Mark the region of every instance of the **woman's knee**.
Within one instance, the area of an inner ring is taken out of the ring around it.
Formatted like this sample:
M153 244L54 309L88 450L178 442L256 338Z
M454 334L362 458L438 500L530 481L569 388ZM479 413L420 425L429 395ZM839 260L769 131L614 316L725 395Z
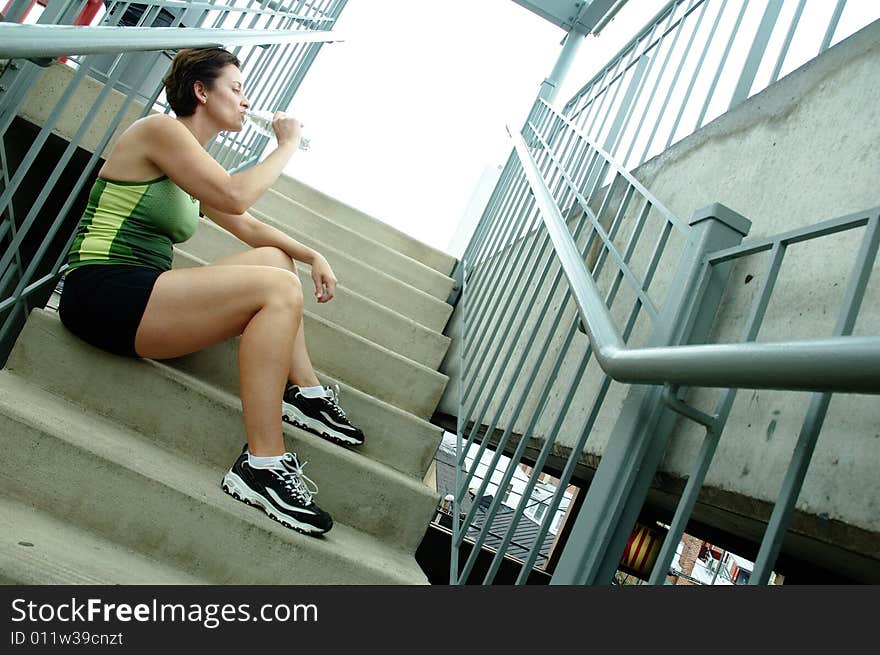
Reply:
M303 293L301 284L297 275L293 272L278 269L263 271L261 283L261 291L265 299L265 304L282 305L300 312L303 304Z

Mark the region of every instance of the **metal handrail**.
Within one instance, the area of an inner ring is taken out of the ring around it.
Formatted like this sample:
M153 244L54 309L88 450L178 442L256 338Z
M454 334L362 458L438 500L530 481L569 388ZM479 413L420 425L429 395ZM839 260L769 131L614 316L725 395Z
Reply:
M105 54L126 51L147 51L232 45L248 45L252 46L293 42L337 42L345 40L336 32L296 30L244 30L208 28L76 26L62 25L22 25L11 23L0 23L0 58L41 58L74 55Z
M620 335L596 283L587 270L563 217L546 185L523 137L511 132L510 137L564 271L599 364L608 375L620 382L640 384L668 384L728 388L733 387L868 393L880 393L880 337L851 336L756 343L686 345L662 347L628 348Z

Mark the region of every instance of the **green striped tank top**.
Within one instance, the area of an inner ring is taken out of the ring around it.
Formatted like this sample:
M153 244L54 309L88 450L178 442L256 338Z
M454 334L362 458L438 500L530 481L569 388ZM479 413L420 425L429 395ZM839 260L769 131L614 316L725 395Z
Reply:
M198 225L199 203L168 178L163 176L154 180L143 182L114 181L99 177L93 185L85 212L77 227L76 234L68 255L69 270L90 264L124 264L145 266L165 271L172 267L173 244L183 242L191 237Z

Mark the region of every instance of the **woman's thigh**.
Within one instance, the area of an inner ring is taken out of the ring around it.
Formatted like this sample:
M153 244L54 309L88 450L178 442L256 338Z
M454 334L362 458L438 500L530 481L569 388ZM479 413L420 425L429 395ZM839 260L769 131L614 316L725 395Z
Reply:
M137 331L134 348L141 357L162 359L180 356L203 349L241 334L254 315L268 302L280 294L301 306L302 292L296 275L273 266L225 264L165 271L156 281Z

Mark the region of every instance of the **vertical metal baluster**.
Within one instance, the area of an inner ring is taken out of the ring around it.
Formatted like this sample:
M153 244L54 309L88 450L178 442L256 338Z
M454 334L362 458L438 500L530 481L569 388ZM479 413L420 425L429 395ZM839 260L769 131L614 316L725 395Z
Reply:
M668 140L664 146L664 150L668 148L672 143L685 110L689 103L690 97L697 79L702 71L702 66L713 42L714 36L727 3L727 0L723 0L711 28L700 56L697 62L675 121L670 132ZM704 6L703 11L699 17L702 22L703 14L708 5L708 1ZM694 35L698 31L698 27L694 30Z
M606 150L616 158L618 150L622 145L628 127L656 60L647 53L653 48L652 41L660 21L654 21L649 32L638 43L644 42L645 47L639 56L633 72L633 78L630 83L625 104L616 120L613 138L606 143ZM626 167L626 159L620 161ZM634 140L638 135L637 130L633 136Z
M525 360L526 352L523 352L512 378L511 382L508 386L504 396L505 399L509 396L518 374ZM468 448L472 442L476 432L489 405L488 401L483 403L483 410L481 411L479 419L475 421L472 433L468 440ZM496 376L488 397L490 398L494 397L495 389L502 378L500 374ZM526 316L523 315L518 326L512 334L520 334L525 324ZM540 316L544 314L552 298L552 291L545 300L544 307L537 315ZM551 285L552 290L556 288L562 276L562 270L560 269ZM500 409L496 415L487 431L487 434L491 433L500 416ZM501 351L500 346L489 366L489 370L494 370L494 365L495 359ZM499 340L499 344L503 344L507 338L507 334L512 323L509 321L505 336ZM507 361L509 353L515 344L512 340L508 346L508 353L501 361ZM481 457L486 445L484 440L480 448L477 460ZM469 524L472 519L474 511L473 507L465 523ZM532 298L529 302L531 305L536 299L537 289L532 292ZM549 259L545 265L545 271L549 270L551 259ZM526 284L520 301L521 303L529 284ZM469 484L470 479L473 472L472 472L465 481L465 485ZM546 272L541 275L541 280L546 276ZM500 404L502 408L506 401L503 400ZM460 489L460 493L464 493L464 486ZM518 416L519 408L515 412ZM558 318L553 322L558 322ZM560 311L564 308L561 306Z
M540 316L546 312L552 299L553 292L557 287L562 276L561 267L550 286L551 291L547 293L543 309L536 314ZM508 398L518 377L518 373L524 364L527 353L525 350L521 355L512 378L505 391L504 398ZM485 401L479 417L475 422L470 436L468 440L467 447L473 442L476 432L489 408L489 401ZM494 370L495 361L502 348L500 347L507 339L516 311L512 311L504 337L499 340L499 348L488 367L489 370ZM498 421L505 404L506 400L502 400L490 426L486 429L486 434L490 435ZM500 372L494 377L494 381L487 396L490 400L495 397L495 390L503 377ZM527 314L523 313L516 328L512 331L513 335L521 335L527 319ZM552 254L547 259L540 279L545 279L553 260ZM515 340L511 339L504 357L502 357L502 362L507 362L515 344ZM536 301L540 288L534 288L531 292L531 296L528 302L529 307ZM457 495L463 494L473 474L473 470L466 479L463 486L457 491ZM482 442L475 461L479 461L486 447L487 437ZM519 305L521 306L530 286L527 282L520 296ZM475 508L472 509L465 521L466 525L472 521ZM525 397L523 395L519 407L514 411L518 415ZM512 420L509 426L508 431L512 429ZM539 326L536 325L535 335ZM546 288L545 284L542 288Z
M701 448L680 499L674 516L649 578L649 584L656 585L663 584L679 543L686 529L713 458L724 427L739 389L733 388L725 390L717 406L711 421L704 423L706 431ZM755 340L760 329L780 271L786 248L778 241L772 249L765 274L756 300L753 304L742 340L749 343Z
M607 97L606 89L602 88L611 71L611 63L603 69L603 77L592 87L591 92L595 90L595 95L590 98L585 104L583 109L586 109L586 113L582 114L581 123L585 132L591 134L597 120L601 112L601 107L605 98ZM591 123L589 127L586 126L587 122Z
M509 330L509 323L507 328L504 332L504 336L497 338L500 330L495 330L496 339L494 344L486 344L476 361L465 359L465 366L469 369L473 366L474 370L484 372L484 380L491 377L494 365ZM476 438L483 416L483 411L474 421L472 428L467 440L466 448L469 448ZM480 402L480 395L478 394L469 402L466 416L470 419ZM475 374L468 382L461 395L469 399L471 390L478 380ZM538 238L536 233L533 246L541 241L539 261L547 247L547 237ZM492 350L496 352L488 364L484 365L485 359ZM486 393L485 381L480 389L480 393ZM479 340L475 337L471 336L476 344ZM525 261L532 261L531 257Z
M729 110L745 101L748 97L775 26L782 7L782 0L769 0L767 7L758 28L754 41L741 71L740 77L732 96L728 109Z
M576 383L568 385L569 391L563 408L558 414L555 424L546 438L539 457L535 464L534 472L523 492L522 498L511 521L511 528L497 549L496 555L484 581L487 584L491 583L500 565L502 557L525 508L526 500L530 495L558 434L562 418L567 412L577 387ZM560 349L554 368L548 378L548 383L538 403L532 413L529 424L523 434L516 452L511 459L513 464L519 462L527 442L527 437L531 434L544 411L552 386L551 382L556 379L559 369L567 354L569 345L577 330L578 317L576 311L566 335L565 345ZM614 237L621 224L634 189L630 186L627 191L610 229L610 238ZM542 525L542 533L534 544L541 544L558 507L551 504L546 518ZM557 325L569 308L570 295L566 290L566 297L561 305L556 317L550 321L550 325ZM590 353L589 349L579 365L579 370L572 380L579 381L588 362ZM505 477L499 485L499 489L504 488L509 481L509 477ZM597 271L601 269L604 258L597 263ZM486 522L491 522L492 513Z
M533 254L535 248L529 247L526 254L527 245L524 239L517 243L516 236L523 226L528 225L530 231L538 224L533 211L533 203L524 182L521 178L518 182L519 191L515 197L517 210L509 217L513 220L499 222L507 225L503 240L491 251L496 261L490 265L489 271L485 270L491 259L487 257L481 271L474 273L480 276L482 283L473 295L474 305L478 308L473 320L472 339L463 345L465 360L469 364L474 361L476 354L475 347L482 339L502 305L502 299L507 294L512 294L514 287L509 284L516 272L517 264ZM500 256L506 251L507 257Z
M525 220L523 212L528 192L517 162L512 152L509 158L510 166L510 189L504 205L494 220L492 232L477 255L471 255L471 263L488 259L490 254L504 248L509 243L513 242L512 235L516 234L515 224L521 220ZM537 120L545 120L538 116L541 108L536 102L531 112L531 116L535 116ZM512 207L516 207L519 209L510 210L510 201L514 198ZM475 298L478 306L482 304L481 300ZM506 222L507 232L503 229ZM475 270L472 265L471 271Z
M500 205L512 187L512 177L513 163L512 156L509 155L491 195L484 208L480 218L472 234L471 239L466 247L461 259L476 262L480 261L477 254L485 244L495 223L492 219L500 210Z
M658 129L670 97L683 65L684 61L683 58L679 63L677 70L674 74L660 111L658 112L649 136L646 142L644 151L637 162L641 163L647 159L648 154L651 150L651 145ZM680 19L678 25L666 56L659 72L655 86L652 91L651 98L658 89L667 67L671 60L679 39L684 30L685 24L691 10L695 7L693 0L683 15ZM691 44L694 36L692 32L691 39ZM687 50L691 47L688 43Z
M543 390L532 413L528 428L524 430L516 449L510 457L508 466L498 485L499 491L488 508L484 517L484 525L474 542L473 549L463 571L463 575L466 579L472 570L489 529L501 505L502 496L500 492L510 482L528 443L530 435L549 398L552 387L551 381L556 377L564 360L564 355L571 343L576 331L572 328L568 332ZM479 501L484 495L489 481L496 470L500 459L512 434L515 422L518 418L528 396L528 390L524 390L520 394L512 416L508 420L508 425L499 441L494 448L495 452L487 470L487 474L477 492L475 499ZM539 354L532 366L530 373L525 379L530 379L539 370L545 359L552 341L552 329L546 338ZM502 543L509 543L516 525L512 522L506 538ZM568 303L570 297L567 290L559 309L564 310ZM516 381L514 379L508 386L508 397ZM536 325L535 334L540 330L540 325ZM477 503L471 508L474 514Z
M611 80L605 88L601 91L602 99L596 108L596 112L589 129L583 129L595 142L600 142L600 136L604 129L620 89L622 85L617 78L619 74L622 75L621 68L623 64L623 58L619 58L614 68L614 72L611 76ZM601 122L596 128L596 123L601 116ZM611 93L612 85L615 92ZM607 111L605 108L607 101Z
M726 62L744 16L748 8L750 0L745 0L742 4L724 51L720 60L714 77L706 96L703 106L696 122L696 130L703 126L703 120L711 103L720 78L723 72Z
M621 160L622 166L631 167L629 163L633 149L638 141L638 136L642 133L642 129L653 99L657 91L665 69L675 45L680 29L676 33L674 40L658 73L652 89L647 101L644 109L634 133L633 139L628 149L626 154ZM659 52L663 39L662 35L657 41L656 47L658 51L649 64L648 71L645 76L645 84L653 69L654 65L658 59ZM669 30L675 16L675 12L671 12L664 28L664 35ZM641 161L635 163L632 167L638 165Z
M750 584L761 585L767 584L780 550L816 445L831 399L832 393L813 393L789 466L765 533L756 561ZM860 249L852 270L833 336L851 336L880 244L880 216L874 215L867 224Z
M512 332L511 331L518 310L509 311L502 337L497 340L497 347L489 364L484 367L483 362L489 349L484 350L481 358L477 366L478 370L495 371L496 362L509 335L515 335L520 333L521 327L525 322L527 316L524 312L519 324L521 326ZM501 380L500 373L494 376L494 381L487 395L487 400L483 402L479 416L475 421L467 442L467 449L473 443L495 390ZM545 236L542 240L541 250L537 260L530 258L525 261L541 261L546 256L547 260L544 266L544 272L539 279L544 278L552 260L552 254L547 249L549 239ZM528 280L522 285L518 305L522 307L522 302L531 287L533 296L538 293L538 288L531 285L532 278L537 270L537 266L532 268ZM517 281L510 287L514 292L518 287L525 268L521 266ZM469 417L478 404L476 398L467 413ZM536 234L532 244L532 251L537 244L539 240ZM485 440L480 446L480 457L486 446ZM513 340L511 340L507 350L514 344ZM469 388L465 390L464 396L469 394ZM505 355L501 362L508 361ZM468 484L471 474L464 483ZM470 383L475 383L475 377ZM487 374L486 379L491 376ZM484 378L484 388L486 383Z
M459 573L459 556L461 540L461 507L459 497L456 492L453 496L450 571L450 585L461 584ZM466 417L463 404L464 400L463 394L459 394L457 419L456 424L456 439L454 485L455 491L461 487L462 470L459 462L464 460L463 435L466 428ZM461 265L463 266L461 299L462 309L462 334L466 333L468 322L469 292L467 280L468 276L467 268L468 264L467 259L462 259ZM460 348L459 353L459 388L463 390L466 378L466 370Z
M618 144L622 140L626 125L634 110L635 105L644 85L646 77L646 72L650 64L650 58L643 54L633 68L633 74L627 86L627 90L625 94L610 130L603 144L604 148L612 157L616 157Z
M580 104L583 99L588 96L599 81L600 76L604 76L605 69L622 56L632 48L638 49L639 44L646 41L644 37L649 30L645 28L628 44L623 47L620 52L609 60L609 64L578 90L563 108L563 115L571 117L573 121L580 117L584 109L591 101ZM652 34L663 18L673 16L677 7L685 0L672 0L648 22ZM577 127L584 128L583 120ZM647 41L651 41L649 36Z
M482 498L493 471L497 470L497 465L515 423L522 409L527 393L522 393L512 416L508 421L508 426L495 449L495 454L488 468L489 472L476 494L476 498ZM525 432L500 484L500 488L504 488L514 473L516 464L521 458L522 453L528 442L527 437L549 396L550 386L546 386L538 405L538 409L533 411L530 427ZM484 526L477 537L471 554L465 566L463 577L468 577L476 560L476 558L499 507L501 497L497 496L484 517ZM533 373L538 368L545 358L553 336L551 331L547 336L537 360L532 366ZM563 354L574 333L572 330L556 364L554 370L561 366ZM476 504L471 510L465 520L465 525L471 525L476 511ZM509 396L516 382L517 373L507 387L505 396ZM481 459L485 444L485 439L475 460L474 470ZM491 432L498 419L498 413L487 433ZM562 302L557 317L564 311L566 303ZM524 352L518 367L523 364L525 357ZM549 324L556 324L559 320L553 320ZM535 330L536 335L540 327L536 325ZM525 379L532 378L530 373ZM464 489L462 484L461 492L463 495ZM549 297L545 305L549 303Z
M818 54L820 54L828 48L833 37L846 4L846 0L838 0L837 4L834 11L821 43Z
M505 223L505 218L517 215L525 194L525 190L518 175L516 163L509 159L509 165L505 167L494 192L498 196L488 203L481 221L483 228L479 227L466 252L466 256L472 265L470 269L473 274L475 264L487 261L497 248L496 244L503 243L503 227ZM508 228L512 227L512 222L508 222Z
M517 270L517 263L523 260L523 256L526 245L524 240L515 246L510 240L511 257L498 269L498 276L493 276L486 287L494 292L495 302L491 305L485 302L482 295L477 300L477 304L481 306L480 315L476 318L474 335L480 334L473 344L482 339L502 305L502 297L506 293L512 296L524 273L525 267L519 267L516 279L511 284L511 278ZM531 213L532 218L527 232L533 232L541 222L537 214ZM514 239L518 236L528 214L524 214L514 227ZM533 203L528 194L528 189L523 178L523 197L531 208ZM529 261L535 250L537 242L533 241L528 250L525 261ZM472 361L473 349L465 355ZM500 284L496 284L496 279L504 278ZM569 146L573 140L569 137Z
M798 25L807 0L800 0L792 19L790 26L770 78L770 84L775 83L778 79L782 67Z
M514 263L522 260L522 249L526 247L524 241L520 246L519 255L514 259L510 258L511 264L502 283L498 287L505 290L509 289L511 296L521 282L525 267L520 267L516 278L511 284L511 278L515 270ZM534 238L524 261L534 261L534 254L538 245L538 240ZM532 224L529 229L529 233L536 230L540 224L540 217L532 211ZM495 305L489 319L483 325L483 332L488 329L497 311L499 305ZM546 250L547 243L544 241L537 257L537 262L542 259ZM485 349L477 365L479 369L489 351ZM570 137L565 147L570 147L575 141ZM527 185L523 177L521 178L525 193L527 191ZM534 273L534 268L526 284L530 284ZM481 334L475 342L483 339ZM533 202L530 198L529 204L531 208Z

